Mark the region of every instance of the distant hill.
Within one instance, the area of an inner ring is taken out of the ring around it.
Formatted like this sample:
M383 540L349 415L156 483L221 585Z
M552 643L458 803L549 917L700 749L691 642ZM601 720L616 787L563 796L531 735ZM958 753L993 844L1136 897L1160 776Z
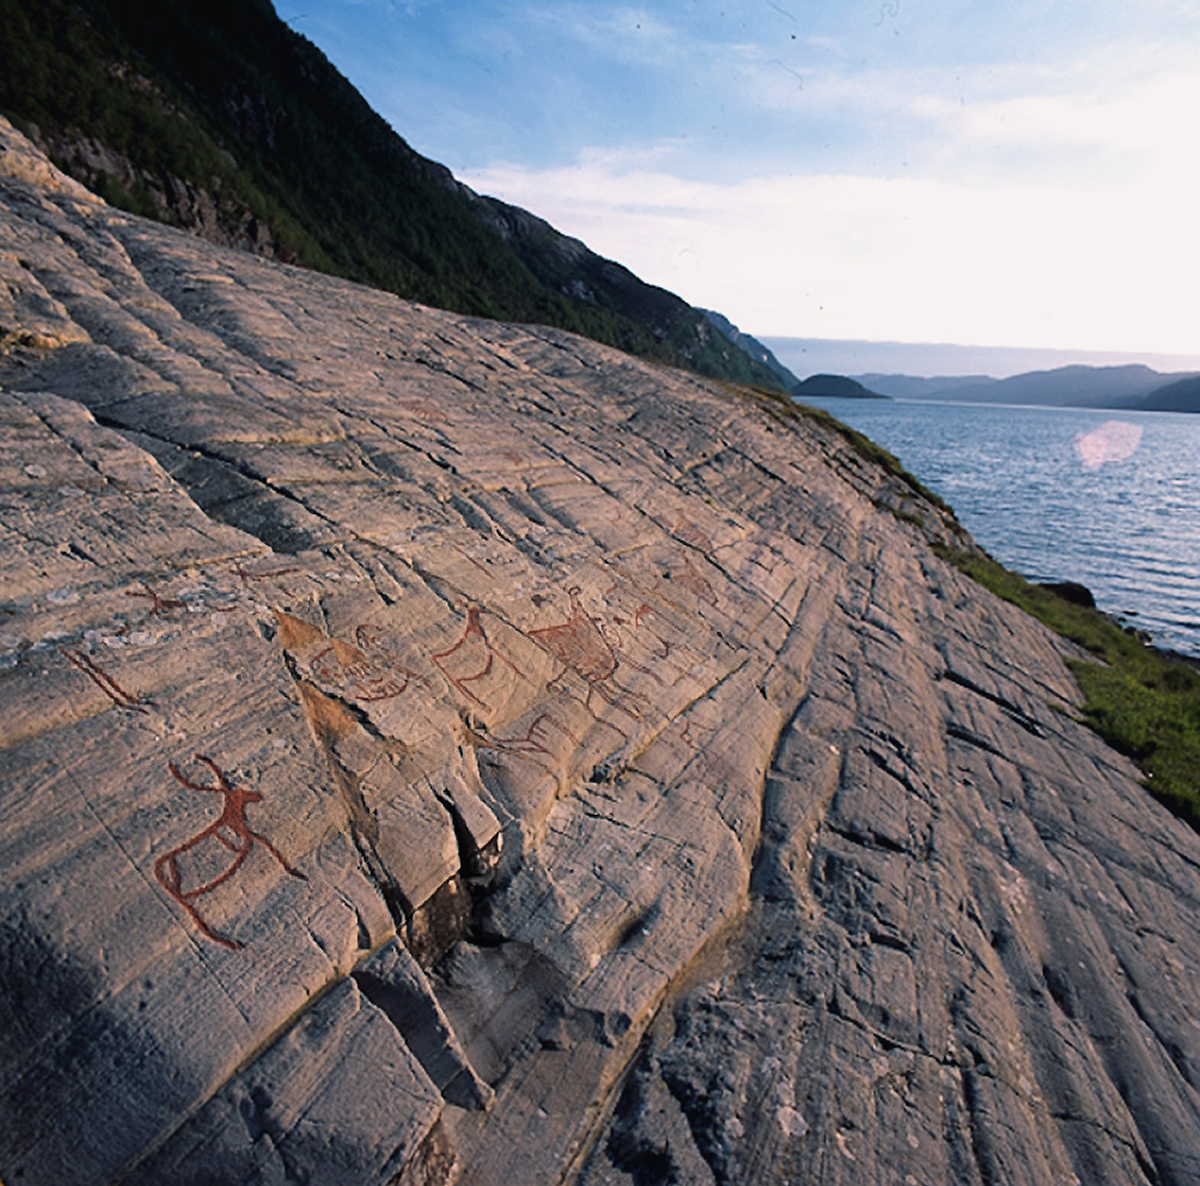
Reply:
M719 378L783 387L775 371L715 332L702 313L524 211L473 193L442 166L419 155L399 137L313 44L279 20L269 0L42 0L0 0L0 110L50 153L56 164L117 206L184 227L206 238L356 280L459 313L557 326L651 359Z
M829 397L859 399L880 399L889 398L866 388L863 384L852 378L833 375L820 374L811 376L798 383L792 392L798 397Z
M935 398L942 392L966 386L980 386L998 381L985 375L929 377L919 377L900 374L885 374L870 373L852 376L871 391L894 398L908 399Z
M960 402L983 402L1028 405L1122 408L1146 407L1145 398L1172 379L1190 378L1190 375L1166 375L1140 363L1106 367L1071 365L1050 370L1029 372L1002 379L971 377L916 378L907 376L859 376L862 381L873 381L877 388L899 398L926 398Z
M718 312L702 309L701 311L713 326L732 342L757 361L762 363L773 371L787 390L792 391L800 382L797 376L779 361L771 350L755 338L743 332L727 318Z
M1144 398L1139 406L1146 410L1169 411L1200 413L1200 376L1193 376L1157 388Z

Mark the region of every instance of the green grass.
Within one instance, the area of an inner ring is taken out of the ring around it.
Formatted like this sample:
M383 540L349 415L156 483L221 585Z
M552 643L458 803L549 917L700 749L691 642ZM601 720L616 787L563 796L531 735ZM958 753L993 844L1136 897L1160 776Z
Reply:
M1149 648L1099 611L1072 604L1050 591L1031 584L990 559L938 547L937 553L995 594L1025 610L1053 630L1094 654L1098 661L1069 660L1084 697L1081 719L1118 751L1130 757L1142 771L1146 788L1171 810L1200 831L1200 669Z

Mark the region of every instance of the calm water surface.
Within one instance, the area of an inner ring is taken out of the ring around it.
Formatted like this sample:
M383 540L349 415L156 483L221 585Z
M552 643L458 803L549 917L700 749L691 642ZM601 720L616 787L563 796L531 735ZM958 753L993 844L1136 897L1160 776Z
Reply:
M908 470L947 501L980 544L1005 565L1034 580L1074 580L1090 587L1100 608L1148 631L1159 644L1200 658L1200 415L901 401L811 400L892 452Z

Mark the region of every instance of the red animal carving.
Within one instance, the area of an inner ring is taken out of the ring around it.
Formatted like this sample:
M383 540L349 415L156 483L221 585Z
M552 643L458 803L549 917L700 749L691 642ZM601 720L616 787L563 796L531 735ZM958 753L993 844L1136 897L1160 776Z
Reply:
M714 545L710 537L701 529L685 516L681 515L671 529L671 534L684 543L696 548L707 555L712 552Z
M581 590L577 585L567 589L572 613L567 622L528 631L528 637L562 663L564 670L547 682L547 690L552 690L568 669L574 672L589 686L583 706L593 715L590 698L597 692L605 701L637 720L641 719L641 713L621 701L635 698L634 694L622 689L624 696L619 700L607 685L617 671L619 664L612 645L601 626L583 608L580 600Z
M131 709L143 713L147 712L147 707L135 697L126 692L116 681L92 661L90 657L81 651L59 647L59 652L73 665L86 675L119 707Z
M712 607L716 607L718 603L718 598L709 581L693 565L687 556L682 557L683 568L682 572L677 570L674 574L674 578L677 584L685 588L699 599L705 601Z
M519 670L489 639L480 618L481 608L469 603L466 607L466 623L462 634L456 642L446 650L431 655L432 662L461 695L486 711L490 711L490 705L465 685L484 679L492 670L495 660L498 659L519 676Z
M309 667L318 682L340 686L349 697L360 701L377 701L397 697L406 690L414 674L402 666L388 645L385 632L373 626L359 625L355 633L355 646L336 639L310 660Z
M241 949L244 945L217 932L206 923L193 904L195 900L211 892L234 875L257 842L292 876L307 881L306 875L293 868L276 848L263 836L249 827L245 817L246 804L262 801L263 796L259 792L232 786L213 760L197 753L194 758L208 767L216 780L215 785L199 784L188 779L174 763L168 763L168 768L175 779L188 789L220 794L225 802L219 819L156 860L154 870L159 883L189 915L203 934L218 944L233 950ZM189 890L183 890L178 858L201 844L212 837L234 855L228 867L217 876Z
M537 753L553 758L556 754L549 744L551 730L557 731L577 746L580 744L578 738L560 722L548 713L544 712L537 715L530 724L524 734L514 737L499 737L489 734L480 739L479 744L486 748L492 748L516 754L526 754Z
M578 747L580 743L577 737L560 722L548 713L542 712L533 719L524 734L511 737L499 737L491 735L476 735L475 742L480 748L493 749L523 757L550 774L561 785L561 776L554 766L538 759L535 755L543 755L553 763L558 756L551 746L551 730L556 731Z
M567 622L529 631L528 636L591 685L596 685L610 678L619 666L613 650L597 622L581 607L579 586L574 586L567 590L573 615Z

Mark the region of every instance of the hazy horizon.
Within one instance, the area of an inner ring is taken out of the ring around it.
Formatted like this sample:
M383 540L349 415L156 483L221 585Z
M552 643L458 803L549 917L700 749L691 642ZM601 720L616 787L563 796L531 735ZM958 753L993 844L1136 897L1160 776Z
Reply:
M836 0L729 5L722 0L435 0L308 0L280 6L280 16L316 43L406 140L474 189L519 205L692 304L719 311L753 335L910 342L1027 343L1040 349L1169 353L1195 350L1196 326L1187 286L1200 269L1200 227L1194 215L1200 160L1191 149L1190 114L1200 106L1200 4L1090 0L1060 7L1033 0L956 0L945 6Z
M921 378L981 375L999 379L1032 371L1050 370L1068 365L1113 366L1140 364L1163 373L1200 372L1200 354L1165 354L1149 352L1097 351L998 346L980 346L949 343L915 343L853 339L824 339L757 335L748 327L738 326L771 350L799 379L822 373L856 376L868 374L902 374Z

